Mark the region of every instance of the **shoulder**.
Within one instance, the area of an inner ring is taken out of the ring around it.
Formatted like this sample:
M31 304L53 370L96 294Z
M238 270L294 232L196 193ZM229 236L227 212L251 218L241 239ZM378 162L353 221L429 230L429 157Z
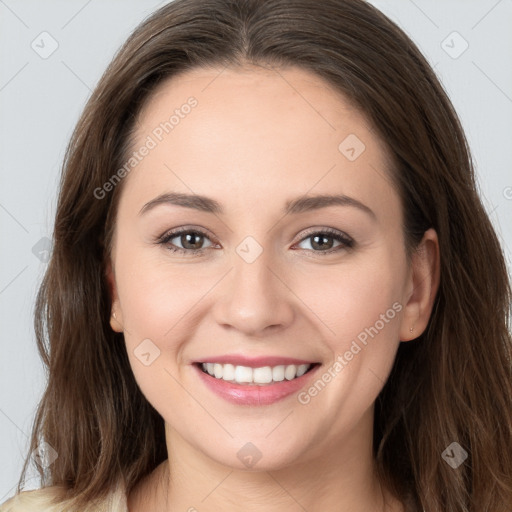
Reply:
M45 512L57 512L59 505L56 503L62 500L63 494L62 488L54 486L53 486L35 490L23 491L0 505L0 512L34 512L38 511Z
M50 486L39 489L21 492L0 505L0 512L78 512L70 500L65 499L65 492L61 486ZM100 504L96 504L79 512L128 512L127 501L124 486L119 485L108 497L105 501Z

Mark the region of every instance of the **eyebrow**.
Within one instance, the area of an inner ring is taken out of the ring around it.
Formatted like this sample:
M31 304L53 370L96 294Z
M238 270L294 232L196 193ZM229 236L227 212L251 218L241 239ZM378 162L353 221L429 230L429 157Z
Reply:
M376 220L376 214L366 205L354 198L342 194L340 195L317 195L297 198L286 202L283 212L285 215L301 213L320 209L331 206L345 206L357 208L369 215L372 219ZM223 214L224 210L221 204L217 201L211 198L201 195L171 192L162 194L148 202L143 206L139 213L139 216L160 205L169 204L198 210L204 212L215 214Z

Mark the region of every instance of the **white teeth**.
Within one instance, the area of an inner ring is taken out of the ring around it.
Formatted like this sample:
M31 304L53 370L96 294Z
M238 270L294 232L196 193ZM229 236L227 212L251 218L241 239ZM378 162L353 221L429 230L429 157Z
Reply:
M310 368L311 364L293 365L280 365L272 367L269 366L254 368L243 366L236 366L231 364L209 363L202 363L203 370L213 377L227 381L232 381L242 384L252 384L263 385L275 382L280 382L284 380L292 380L305 374Z
M287 365L285 369L285 376L286 380L291 380L296 377L297 367L294 365Z
M216 364L218 363L214 364L214 376L219 379L223 377L223 366L220 364Z
M272 380L272 368L269 366L266 367L256 368L253 371L253 381L256 383L261 384L270 383Z
M278 381L283 381L285 376L285 367L284 365L281 365L273 367L272 372L272 377L273 381L280 382Z
M235 369L234 365L230 364L227 364L223 365L223 373L222 378L225 380L234 380L235 378Z
M235 369L235 381L241 383L249 383L253 381L253 369L249 367L241 366L236 366Z
M302 365L299 365L297 369L297 377L299 377L303 375L307 371L308 367L307 363Z

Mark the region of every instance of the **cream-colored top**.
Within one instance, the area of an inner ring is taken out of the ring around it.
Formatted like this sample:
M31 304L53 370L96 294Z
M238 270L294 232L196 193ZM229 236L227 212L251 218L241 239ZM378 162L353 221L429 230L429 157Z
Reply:
M0 506L0 512L128 512L127 499L125 489L123 485L119 484L117 488L111 492L103 502L97 503L79 511L76 507L73 507L69 500L61 501L55 505L55 500L62 495L62 491L60 487L56 486L52 486L30 491L23 491L9 499Z

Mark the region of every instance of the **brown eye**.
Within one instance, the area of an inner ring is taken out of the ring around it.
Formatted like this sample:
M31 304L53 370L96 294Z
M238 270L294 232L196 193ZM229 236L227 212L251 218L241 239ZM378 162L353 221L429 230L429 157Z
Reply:
M312 241L311 246L315 249L331 249L334 244L334 237L330 236L320 235L315 235L311 237L310 237Z
M302 244L306 241L309 241L309 247L300 247L303 249L315 252L321 254L328 254L339 251L344 248L349 249L353 247L354 243L353 239L341 232L330 229L326 229L322 231L311 232L301 240L300 244ZM334 244L338 241L338 245Z
M214 244L210 244L204 248L204 242L209 239L205 233L197 230L183 229L179 230L175 230L164 235L159 241L159 243L164 245L173 252L177 252L191 254L195 254L203 251Z
M180 243L182 244L183 248L187 249L196 250L201 248L204 241L203 235L194 232L179 235Z

